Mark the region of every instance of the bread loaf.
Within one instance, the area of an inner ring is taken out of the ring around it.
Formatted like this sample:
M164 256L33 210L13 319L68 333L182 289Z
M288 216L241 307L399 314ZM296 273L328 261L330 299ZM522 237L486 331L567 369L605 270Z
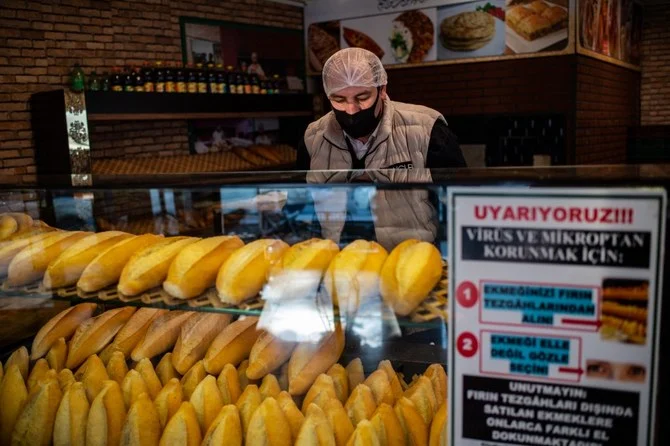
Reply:
M204 364L208 373L217 374L221 372L226 364L231 364L236 367L245 359L248 358L252 348L261 332L255 329L259 318L253 317L246 317L230 324L219 333L212 342L205 355Z
M370 421L374 428L381 445L394 446L405 446L405 436L399 421L393 407L385 403L381 403Z
M337 399L337 393L335 388L333 379L329 375L321 374L317 378L306 394L303 400L302 411L304 415L308 407L311 403L316 401L317 397L322 393L327 395L327 399L332 398Z
M75 382L68 389L64 391L63 397L57 410L54 424L53 441L53 446L65 446L84 445L86 438L86 428L90 405L87 398L83 383Z
M270 374L264 377L261 383L259 390L261 394L263 399L270 397L277 398L277 397L281 391L277 378L274 375Z
M122 352L118 351L112 354L107 364L106 369L109 378L115 381L121 386L128 372L128 368L126 362L126 360Z
M232 253L224 263L218 273L216 281L216 287L220 298L223 303L238 304L246 300L257 296L266 282L272 266L279 261L288 245L281 240L261 239L250 243Z
M6 367L5 375L0 386L0 426L0 444L9 445L11 441L13 431L17 420L23 409L28 398L28 391L22 373L17 364L11 364Z
M447 425L447 403L445 400L439 408L434 417L430 429L429 442L429 446L448 446Z
M140 374L135 370L129 370L121 384L121 388L125 407L131 407L137 400L141 394L148 394L148 390L146 385Z
M257 386L252 384L247 386L246 387L238 399L236 406L239 412L242 425L242 431L244 436L246 437L252 416L261 404L263 400L259 390Z
M151 234L144 234L127 238L109 247L105 250L101 252L88 264L82 273L77 283L77 287L84 292L95 292L118 282L124 267L129 261L133 254L161 241L164 240L162 236Z
M7 277L9 266L14 257L25 248L33 245L41 241L52 237L59 233L53 232L38 232L34 233L30 233L23 237L18 237L14 240L0 243L0 277Z
M362 420L356 428L350 439L347 444L347 446L381 446L382 444L377 436L373 426L368 420Z
M328 334L318 343L311 343L305 342L298 345L293 352L289 361L288 371L289 379L289 393L293 395L298 395L306 393L319 375L326 372L332 365L336 363L342 353L345 343L344 334L341 325L337 323L333 332Z
M297 438L304 421L304 415L298 408L293 399L287 391L281 391L276 398L276 399L290 427L293 441Z
M411 239L403 242L395 247L384 264L381 272L380 291L385 302L394 309L397 314L405 316L411 313L421 302L427 298L442 276L442 263L440 251L431 243Z
M124 357L130 357L133 350L140 342L143 339L152 323L156 318L166 313L168 310L152 308L139 308L131 317L128 321L118 333L106 351L106 355L110 355L114 352L118 351L122 353ZM105 362L105 358L101 355L101 359Z
M394 401L398 399L403 396L404 391L401 384L399 379L389 360L382 360L378 366L378 370L382 370L386 373L393 395Z
M64 337L59 337L55 343L51 346L46 355L46 360L50 367L58 372L65 367L65 364L67 356L67 345Z
M191 244L183 249L175 258L170 266L167 278L163 285L164 290L173 296L182 299L187 299L195 297L201 294L208 288L215 284L218 271L226 259L236 250L245 245L237 236L219 236L204 239Z
M121 444L125 446L135 446L158 445L162 431L158 418L158 414L152 402L146 393L141 393L130 408L123 426L121 434Z
M283 271L288 270L310 271L314 273L316 277L321 278L325 272L333 258L339 251L339 247L332 240L313 238L296 244L286 249L281 258L272 268L270 274L271 277L278 277Z
M183 394L181 385L178 379L173 378L164 386L154 400L154 404L158 414L161 428L165 427L167 423L178 410L183 400Z
M172 362L176 370L181 374L183 374L198 361L204 358L207 351L215 337L223 331L229 324L232 318L231 314L223 314L198 312L186 321L181 327L181 332L172 353Z
M438 364L432 364L427 369L424 374L430 381L435 395L438 407L447 400L447 375L442 365Z
M258 338L251 350L249 357L249 366L247 370L247 376L251 379L259 379L278 368L289 359L296 345L296 342L284 341L264 331Z
M49 264L44 275L43 282L43 286L47 289L64 287L76 284L83 272L90 262L94 260L100 253L120 242L133 236L119 231L108 231L89 235L79 240L66 249L55 259Z
M2 213L0 216L0 240L3 240L20 231L25 230L33 226L34 223L32 217L23 213Z
M29 374L26 385L29 393L37 386L39 381L43 379L49 369L49 366L47 362L44 358L42 358L36 362Z
M70 385L76 382L73 374L71 370L64 368L58 374L58 379L60 388L64 393L68 389Z
M85 371L81 380L84 385L89 402L92 402L102 389L105 382L110 379L104 365L97 355L94 354L87 359Z
M8 369L13 365L17 365L22 376L26 382L28 378L29 366L29 358L28 351L26 347L22 346L14 351L10 356L5 364L5 368Z
M117 382L112 380L108 380L104 384L102 389L91 404L87 422L86 435L86 446L96 446L117 445L120 443L121 433L126 414L122 392Z
M269 397L264 400L253 414L249 422L246 434L246 445L251 446L263 446L267 445L278 446L292 446L292 440L290 427L277 401L273 398Z
M374 395L370 388L363 384L361 384L354 388L345 405L345 409L355 428L362 420L370 420L372 417L376 409L376 404Z
M193 237L169 237L155 244L149 246L134 254L124 267L119 280L118 291L127 296L134 296L155 287L159 286L163 283L167 276L170 265L176 256L187 246L195 242L200 239Z
M356 312L360 304L378 294L379 275L388 254L384 248L375 242L370 242L362 240L356 240L345 247L332 261L324 277L324 287L335 305L339 307L341 313L350 315Z
M405 444L426 445L428 441L428 431L424 420L417 410L413 402L404 396L396 402L394 409L404 433L405 437Z
M185 400L190 400L192 394L196 387L207 375L207 374L204 368L203 361L197 361L186 373L183 377L181 381L182 386Z
M335 437L332 428L327 419L325 414L321 408L312 403L308 408L307 415L294 444L296 446L336 446Z
M185 401L180 406L178 410L175 414L168 422L164 430L159 443L160 446L171 446L175 445L188 446L200 446L202 440L202 436L194 409L190 402Z
M384 370L377 370L369 375L364 384L372 390L377 405L384 403L391 405L395 404L395 399L393 393L387 374Z
M12 435L11 442L11 446L32 446L39 445L48 446L51 444L55 419L62 395L57 379L55 377L50 379L46 379L40 382L35 389L31 392L23 410L17 419Z
M155 369L155 371L162 385L164 386L173 378L181 379L181 375L174 369L172 362L172 352L169 352L164 355L161 358Z
M152 362L148 358L144 358L136 364L135 369L142 377L147 387L149 395L152 399L155 398L160 391L162 387L160 380L157 375L154 368Z
M217 446L221 445L232 446L243 446L243 441L242 428L238 410L235 405L230 404L223 407L212 423L205 435L201 446Z
M61 312L46 323L38 332L33 340L31 352L31 359L35 360L45 355L56 341L60 338L69 339L72 335L82 323L91 317L96 308L96 304L92 303L83 303L68 308Z
M430 426L433 417L438 407L437 401L434 393L430 379L424 376L421 376L411 384L409 389L405 391L404 396L412 401L424 420L426 426Z
M222 401L224 405L235 404L242 392L237 371L232 364L226 364L217 379L217 384L222 397Z
M347 442L353 433L354 427L344 407L340 401L330 397L322 407L329 423L334 432L335 440L337 446L345 446Z
M207 375L196 387L191 396L190 401L194 408L200 426L201 432L207 432L211 424L224 406L220 392L217 386L216 380L212 375Z
M344 404L349 396L349 386L347 373L345 368L341 364L334 364L328 369L327 374L329 376L333 379L334 386L338 400Z
M151 323L143 339L136 345L131 354L131 358L135 361L139 361L145 358L151 358L169 350L174 346L179 336L182 326L188 319L194 315L194 312L176 311L168 311L157 316Z
M88 232L58 232L49 237L35 241L16 254L9 265L7 283L11 286L20 286L29 284L42 278L49 264L53 261L68 248L80 240L90 235Z
M359 358L354 358L346 367L346 371L348 376L348 380L349 386L350 391L360 384L364 383L365 377L362 362Z
M68 352L68 357L66 363L67 368L74 369L84 362L88 357L101 351L114 337L130 318L136 309L133 307L123 307L109 310L94 318L89 319L79 326L75 332L69 345Z

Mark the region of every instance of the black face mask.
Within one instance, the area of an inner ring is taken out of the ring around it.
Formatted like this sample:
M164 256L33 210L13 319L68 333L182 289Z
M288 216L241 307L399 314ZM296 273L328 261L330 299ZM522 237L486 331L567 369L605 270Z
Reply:
M377 97L374 103L371 107L362 110L352 115L340 110L333 109L337 121L345 132L350 136L354 138L360 138L370 135L375 129L381 119L382 113L379 114L379 116L375 116L375 111L380 95L380 88L377 92Z

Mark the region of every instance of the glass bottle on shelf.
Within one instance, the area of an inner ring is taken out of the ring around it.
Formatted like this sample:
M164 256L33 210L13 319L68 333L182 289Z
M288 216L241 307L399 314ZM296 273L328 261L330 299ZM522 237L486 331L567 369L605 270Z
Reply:
M215 68L212 63L211 68L208 63L207 82L207 87L208 93L213 94L219 94L218 81L218 68Z
M121 92L123 91L123 87L121 73L119 68L118 67L114 67L110 82L111 86L111 90L114 92Z
M218 63L217 68L216 80L217 84L217 92L220 94L224 94L228 93L227 76L223 69L223 65Z
M186 74L184 68L178 65L176 71L176 89L177 93L186 93L187 91L187 83Z
M245 90L244 81L242 74L238 72L236 75L237 94L244 94Z
M110 89L110 77L108 72L103 72L102 78L101 81L101 90L106 92L111 90Z
M85 87L85 76L83 70L79 64L80 63L75 63L73 68L70 73L70 87L72 91L76 92L80 92L84 91Z
M227 76L228 80L228 89L230 94L237 94L237 86L236 77L233 71L233 67L232 66L228 66L227 68L228 72Z
M190 93L195 93L198 91L198 87L196 73L193 67L193 64L188 64L187 69L185 75L187 79L187 91Z
M260 94L268 94L268 92L267 81L264 80L260 82Z
M260 94L260 85L258 75L254 74L252 75L251 76L251 84L252 94Z
M168 63L165 70L165 92L172 93L176 92L175 72L169 63Z
M122 78L123 80L123 90L126 92L133 92L134 90L134 84L131 70L127 67L125 67L124 70Z
M163 69L162 62L159 61L155 63L154 76L154 88L155 92L160 93L164 93L166 89L165 88L165 70Z
M197 67L196 73L197 79L197 93L207 93L208 85L207 78L207 74L204 69L203 64L199 63L195 66Z
M281 82L280 78L278 74L275 74L273 77L273 94L279 94L280 92L280 86Z
M251 94L252 92L252 88L249 75L245 74L243 77L244 81L244 94Z
M155 81L154 74L153 70L150 65L149 62L145 62L143 68L142 73L144 80L144 92L155 92Z
M100 89L100 81L96 72L92 71L89 77L88 86L88 90L91 91L99 91Z
M142 72L142 68L138 67L134 70L133 75L134 92L144 92L145 90L145 81Z

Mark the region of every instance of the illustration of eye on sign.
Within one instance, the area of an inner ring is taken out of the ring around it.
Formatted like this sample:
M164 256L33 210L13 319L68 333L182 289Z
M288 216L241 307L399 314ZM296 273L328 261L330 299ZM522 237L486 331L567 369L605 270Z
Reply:
M659 329L665 229L666 195L664 189L588 189L450 188L448 197L449 217L450 318L449 381L449 443L461 446L534 445L584 446L653 445L658 363Z

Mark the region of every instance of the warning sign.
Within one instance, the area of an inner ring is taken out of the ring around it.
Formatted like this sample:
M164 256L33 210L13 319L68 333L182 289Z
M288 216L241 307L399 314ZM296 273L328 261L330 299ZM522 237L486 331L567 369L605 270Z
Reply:
M482 188L454 188L449 191L449 243L450 311L449 393L451 444L462 446L525 445L586 446L652 445L657 364L658 332L666 196L664 190L593 190Z

